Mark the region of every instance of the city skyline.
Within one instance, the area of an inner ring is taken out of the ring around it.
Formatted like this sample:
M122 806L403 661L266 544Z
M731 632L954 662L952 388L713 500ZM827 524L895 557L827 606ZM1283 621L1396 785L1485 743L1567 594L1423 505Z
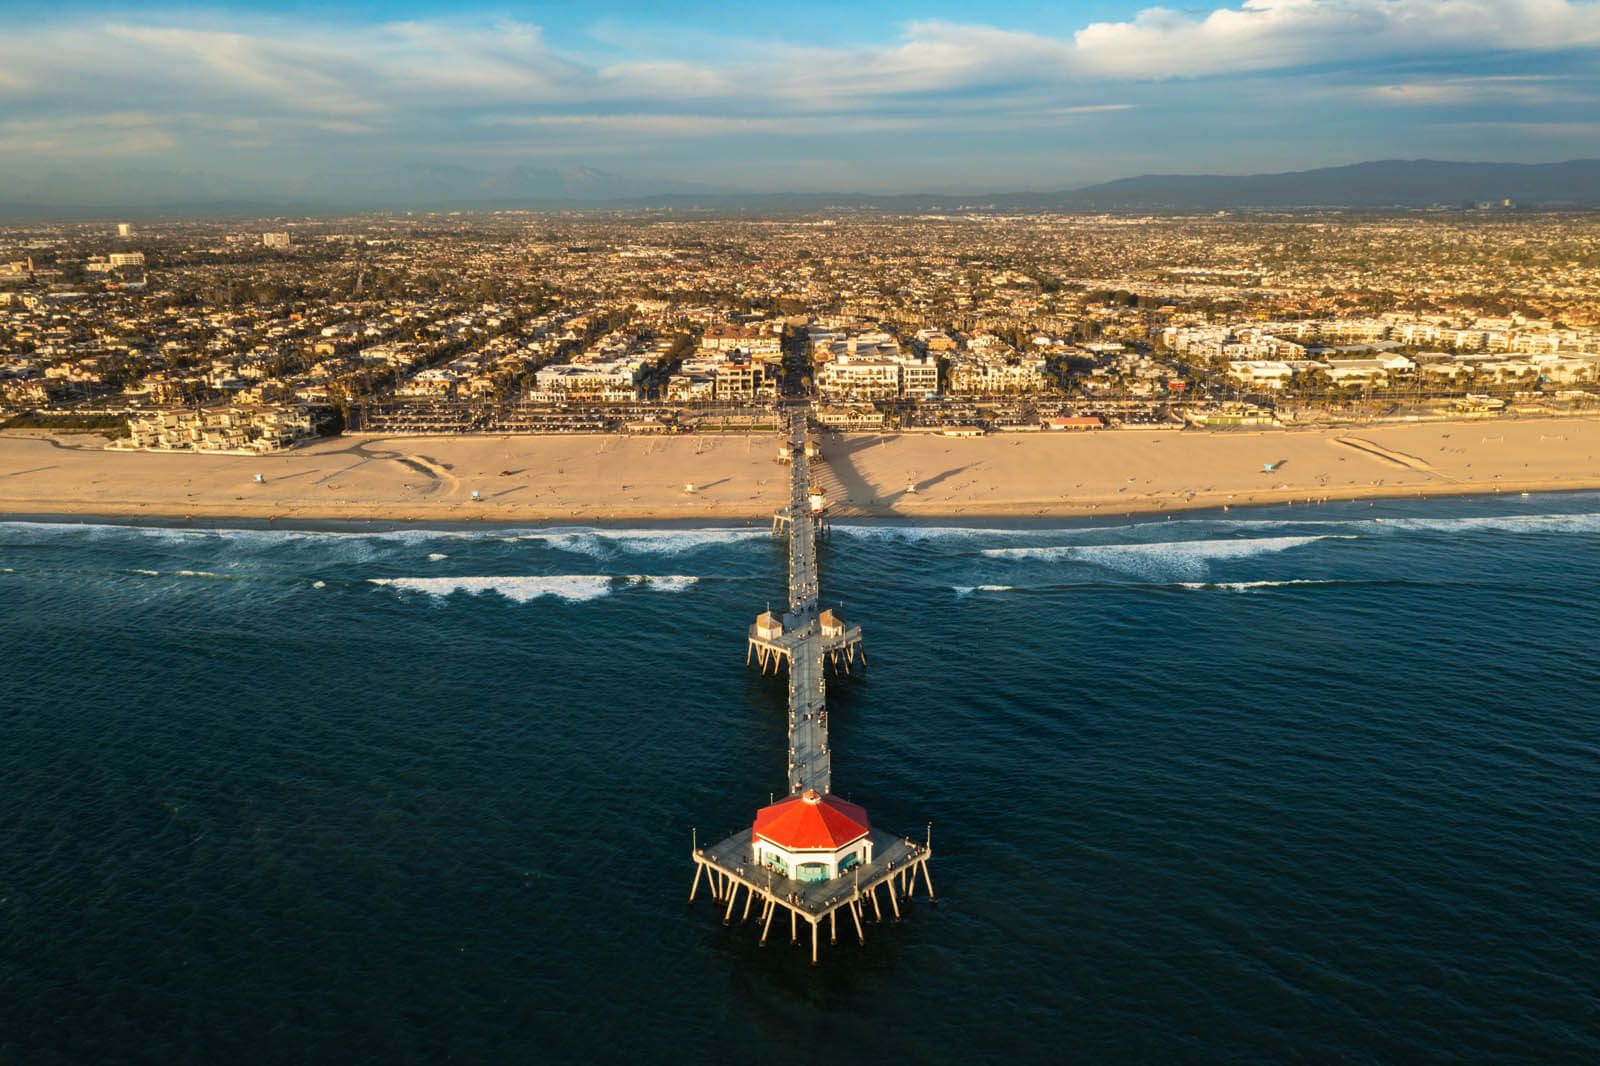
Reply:
M146 5L68 3L44 18L16 15L0 49L0 171L14 198L142 196L142 184L176 197L350 195L372 186L373 176L443 166L484 172L592 168L636 182L743 192L948 192L1070 188L1141 173L1243 173L1296 170L1386 157L1545 162L1600 155L1600 4L1575 0L1256 0L1184 11L1132 3L1070 3L1045 14L1010 5L987 9L981 23L950 3L893 4L870 11L829 2L751 13L707 3L679 5L669 14L623 2L579 13L552 7L451 12L428 2L386 7L381 17L367 4L150 8Z

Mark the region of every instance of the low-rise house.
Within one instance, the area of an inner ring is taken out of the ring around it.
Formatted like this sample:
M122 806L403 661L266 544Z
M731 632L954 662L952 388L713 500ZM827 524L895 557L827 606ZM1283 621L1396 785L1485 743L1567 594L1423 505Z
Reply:
M173 451L191 451L259 454L286 448L312 435L314 427L310 412L303 408L287 408L182 410L154 412L129 417L130 436L125 440L113 442L110 448Z

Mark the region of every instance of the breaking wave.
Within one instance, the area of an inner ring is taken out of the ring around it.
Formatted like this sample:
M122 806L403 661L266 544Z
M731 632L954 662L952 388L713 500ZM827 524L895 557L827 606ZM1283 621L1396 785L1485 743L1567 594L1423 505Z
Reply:
M1449 533L1467 532L1546 533L1590 533L1600 531L1600 513L1574 513L1570 514L1554 514L1444 518L1439 519L1414 517L1384 518L1378 525L1386 531L1419 531Z
M1237 560L1292 550L1319 541L1333 539L1355 539L1354 535L1319 534L1270 538L1175 541L1135 544L996 548L983 550L982 555L999 558L1081 562L1151 580L1203 580L1213 562Z
M1178 586L1193 590L1214 590L1234 592L1249 592L1263 589L1302 586L1340 586L1352 584L1348 581L1317 579L1286 579L1284 580L1263 580L1232 582L1180 582Z
M504 539L541 542L552 548L594 556L607 556L622 552L645 554L675 554L696 549L771 537L768 529L760 528L659 529L607 529L580 528L543 531L525 531Z
M637 587L669 592L684 591L699 580L693 576L671 575L662 576L636 575L617 577L606 575L556 575L552 576L489 576L369 578L369 584L425 594L436 599L443 599L455 593L474 595L494 594L516 603L526 603L549 596L571 603L585 602L603 597L620 588Z

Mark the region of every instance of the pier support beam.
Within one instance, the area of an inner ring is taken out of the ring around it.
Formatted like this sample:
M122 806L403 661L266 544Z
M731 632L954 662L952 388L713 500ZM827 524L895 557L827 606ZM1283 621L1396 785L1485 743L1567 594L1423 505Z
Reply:
M725 911L722 923L725 926L730 925L731 915L738 898L738 884L734 883L727 896L727 907Z
M688 904L692 904L694 900L697 888L701 878L705 871L705 864L696 861L696 872L691 886L691 890L688 899Z
M830 935L830 944L837 944L836 919L836 911L829 911Z
M818 923L814 918L811 922L812 928L812 965L818 965Z
M858 899L851 901L850 906L851 912L854 919L860 943L864 945L864 933L859 912L860 901Z
M930 903L936 904L937 902L931 882L931 876L928 869L928 864L926 858L920 863L930 899Z

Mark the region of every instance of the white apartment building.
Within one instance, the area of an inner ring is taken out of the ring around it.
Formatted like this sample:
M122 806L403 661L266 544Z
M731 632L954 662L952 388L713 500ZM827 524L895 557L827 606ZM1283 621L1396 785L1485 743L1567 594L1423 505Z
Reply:
M1249 360L1229 362L1229 377L1251 387L1275 390L1280 389L1294 376L1294 370L1286 362Z
M822 393L845 397L876 400L898 398L901 393L901 365L896 361L878 358L862 359L847 355L841 355L819 367L817 374L817 384Z
M639 398L635 381L642 364L635 359L618 359L603 362L558 364L540 369L535 374L536 388L529 398L539 403L562 403L574 401L633 402Z
M1040 391L1046 387L1045 369L1047 361L1041 356L1024 355L1008 359L996 356L967 353L951 357L948 371L950 392L954 394L1014 394Z
M901 372L900 387L902 396L919 399L930 399L936 397L939 391L938 372L938 364L933 358L924 356L920 358L904 354L899 361Z

